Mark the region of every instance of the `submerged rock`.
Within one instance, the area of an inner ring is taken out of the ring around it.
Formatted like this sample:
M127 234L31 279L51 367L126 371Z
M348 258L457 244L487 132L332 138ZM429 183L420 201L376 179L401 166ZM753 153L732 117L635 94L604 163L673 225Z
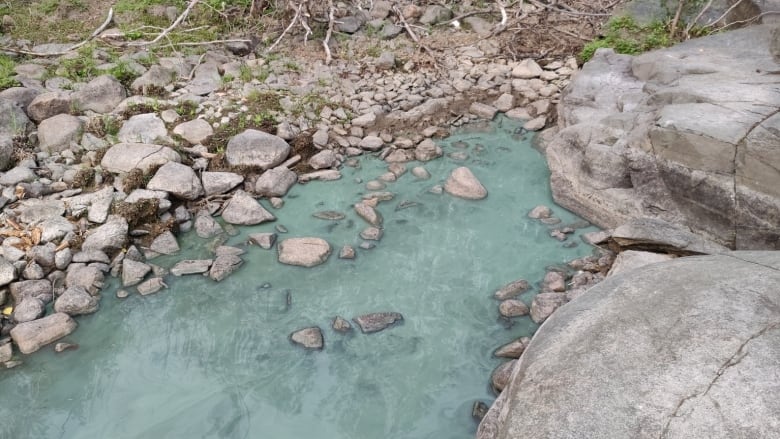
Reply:
M54 313L44 318L16 325L10 332L12 338L19 348L20 352L24 354L29 354L34 352L46 345L68 335L76 328L77 324L70 316L64 313Z
M523 279L518 279L504 286L494 293L494 298L500 300L504 300L513 298L526 291L530 288L528 281Z
M324 342L322 333L320 327L309 327L293 332L290 336L291 341L308 349L322 350L324 346Z
M334 211L319 211L321 212L316 212L312 215L316 218L325 220L336 221L344 219L346 215L340 212Z
M278 259L280 263L306 267L312 267L324 263L328 258L331 252L331 248L327 241L320 238L307 237L301 238L291 238L283 240L278 244Z
M445 183L444 190L451 195L461 198L472 200L478 200L487 197L488 192L480 182L468 168L464 167L459 167L452 171Z
M368 204L365 202L361 202L354 205L355 212L363 219L370 224L374 226L381 226L383 219L380 213Z
M403 315L396 312L381 312L377 313L372 313L363 315L353 318L353 320L360 328L363 333L372 333L381 331L403 320Z
M515 317L527 315L529 312L529 307L522 302L518 300L513 299L509 299L501 302L499 306L499 311L502 316L507 317Z
M336 331L342 333L349 332L352 328L351 324L345 319L337 315L332 322L332 328Z
M503 363L495 368L491 375L490 381L493 391L497 394L501 393L509 384L512 372L518 360L510 360L510 361Z

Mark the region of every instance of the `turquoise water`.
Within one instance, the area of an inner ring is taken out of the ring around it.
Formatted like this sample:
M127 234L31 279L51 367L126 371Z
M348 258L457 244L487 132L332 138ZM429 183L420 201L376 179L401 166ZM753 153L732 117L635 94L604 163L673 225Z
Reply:
M269 438L276 439L471 438L477 427L469 415L473 400L491 401L488 376L500 361L491 357L492 349L515 338L532 334L536 326L525 316L510 325L498 318L497 303L490 297L497 288L520 277L536 282L544 275L544 267L590 253L584 244L569 249L548 235L548 227L525 216L537 204L551 204L547 170L540 154L511 133L518 127L502 118L489 130L462 132L442 142L446 156L425 165L433 177L422 181L408 173L386 187L398 195L377 207L384 217L384 236L373 250L359 249L355 261L336 258L342 244L360 245L358 234L366 225L350 208L366 192L364 183L386 172L386 165L376 158L363 157L359 168L344 168L342 181L299 184L289 194L276 223L244 228L228 244L242 244L250 232L267 231L282 223L290 232L279 237L316 236L329 240L334 252L326 264L310 269L278 265L275 251L249 247L242 268L219 285L201 276L165 279L171 288L145 298L135 294L124 300L114 298L115 285L106 290L98 313L78 318L80 328L66 339L81 345L78 350L55 354L50 346L24 359L24 365L0 373L0 438ZM378 311L398 311L406 317L403 324L375 334L338 334L329 327L333 316L351 317ZM490 191L487 200L467 201L428 192L433 185L442 183L453 168L467 165ZM322 327L326 343L324 351L304 351L287 340L293 330L314 325ZM180 238L184 258L208 257L208 243L192 234ZM314 211L343 211L347 218L335 222L312 218ZM578 219L558 206L553 211L566 222ZM467 152L465 161L447 157L451 152ZM155 259L160 265L171 266L176 259ZM418 204L397 210L404 200ZM529 304L532 292L521 297Z

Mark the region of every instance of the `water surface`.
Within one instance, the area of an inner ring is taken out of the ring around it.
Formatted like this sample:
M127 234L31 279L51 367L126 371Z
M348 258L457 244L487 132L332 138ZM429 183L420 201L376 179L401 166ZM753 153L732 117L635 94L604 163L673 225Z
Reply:
M24 365L0 373L0 438L228 438L317 439L471 438L476 427L469 414L474 399L493 400L487 384L490 371L501 362L491 357L492 349L517 337L531 335L536 327L527 316L515 320L511 326L500 320L492 293L499 287L518 278L541 280L545 267L590 253L584 244L569 249L549 236L549 228L525 216L537 204L552 204L543 157L514 133L518 126L501 118L489 132L462 132L442 142L446 153L465 153L469 158L448 157L424 164L434 177L426 182L407 173L386 188L398 194L394 200L380 204L385 235L373 250L359 250L356 260L339 260L336 256L342 244L360 245L358 234L366 225L350 208L365 192L364 183L386 172L386 164L373 157L362 157L360 168L343 168L344 179L336 182L314 182L293 188L282 209L274 212L289 232L279 237L318 236L328 240L335 250L327 263L311 269L278 265L275 252L249 246L242 269L219 284L199 276L166 279L171 288L155 295L115 299L116 284L105 290L99 313L78 318L80 328L66 340L80 344L80 349L55 355L50 346L24 359ZM376 334L339 334L329 328L333 316L351 317L377 311L399 311L406 317L403 324ZM490 191L487 200L468 201L429 192L431 186L442 183L452 168L467 165ZM324 328L325 351L304 351L287 340L293 330L314 325ZM208 243L193 234L181 238L183 252L178 259L208 257ZM273 231L274 223L244 228L228 244L244 244L248 232ZM347 218L336 222L312 218L312 213L326 210L343 211ZM578 219L558 206L553 212L567 223ZM168 267L176 261L170 258L152 261ZM533 291L521 296L529 305Z

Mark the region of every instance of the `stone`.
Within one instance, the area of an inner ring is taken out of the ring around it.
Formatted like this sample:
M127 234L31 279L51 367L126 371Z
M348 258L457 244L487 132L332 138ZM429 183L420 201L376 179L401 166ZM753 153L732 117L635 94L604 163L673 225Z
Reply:
M137 285L136 289L140 295L144 296L156 293L167 287L162 278L160 277L153 277Z
M287 141L293 140L300 134L301 130L297 126L293 124L288 121L283 121L277 125L276 130L276 135L281 138Z
M173 161L169 161L160 167L150 181L146 185L147 189L154 190L165 191L179 198L187 200L194 200L201 196L205 193L200 180L191 167Z
M260 203L249 194L242 190L237 190L226 204L222 212L222 217L224 221L230 224L249 225L254 225L276 220L276 217L265 209Z
M626 250L617 255L612 266L607 274L607 278L624 272L628 272L641 267L655 263L664 262L674 259L675 255L630 250Z
M7 104L0 104L0 106L8 105L7 103L11 103L22 114L27 117L23 109L26 109L36 96L40 94L41 90L24 87L10 87L0 92L0 100L4 101ZM0 126L2 126L3 122L0 122Z
M675 225L661 219L648 217L642 217L630 221L613 229L611 239L623 248L647 249L680 253L695 254L714 254L726 252L728 248L694 233L682 226Z
M176 79L177 74L175 70L155 64L150 67L149 70L144 73L133 81L131 85L132 91L136 94L144 95L159 91Z
M27 298L36 298L46 303L52 302L52 284L47 280L28 280L26 281L15 282L10 284L9 289L14 303L20 303Z
M375 209L371 206L365 202L355 203L354 208L356 213L369 224L375 226L381 226L383 222L383 218L381 214Z
M209 61L198 65L195 69L193 78L187 86L188 91L194 95L201 96L214 92L222 86L222 79L219 73L217 64L213 62Z
M358 146L362 149L368 151L377 151L381 149L384 145L384 141L380 137L376 136L367 136L360 140Z
M446 21L450 20L453 16L453 11L443 6L437 5L429 5L419 19L419 23L426 25L432 25Z
M544 128L546 124L546 116L539 116L528 121L523 124L523 129L529 131L538 131Z
M518 359L530 343L531 339L528 337L523 337L513 341L502 346L498 348L494 351L493 356L501 358L507 358Z
M23 270L22 275L24 279L35 280L39 280L44 278L45 274L42 267L34 261L30 261L27 265Z
M345 333L351 331L352 327L349 321L337 315L332 322L332 327L336 332Z
M12 343L8 342L4 342L3 344L0 344L0 363L6 363L12 359L13 351Z
M12 316L15 322L22 323L32 321L37 319L44 315L45 311L45 303L39 299L32 297L28 297L24 299L14 307Z
M411 173L415 176L415 178L422 180L426 180L431 178L431 176L427 169L421 166L417 166L412 169Z
M80 142L83 131L83 123L79 118L66 114L59 114L41 122L38 127L38 133L39 147L42 151L51 152L61 152L72 147L76 147Z
M418 144L414 151L415 159L424 162L429 161L442 156L443 152L441 148L431 139L425 139Z
M380 312L376 313L372 313L358 316L352 319L365 334L379 332L404 320L402 314L395 312Z
M151 270L150 265L140 262L125 258L122 263L122 286L125 287L134 286L140 283Z
M322 151L321 151L311 157L308 162L310 166L314 169L325 169L330 168L338 164L338 156L331 150L327 149Z
M359 236L365 240L370 240L377 241L381 240L383 234L383 230L377 227L368 227L360 232Z
M565 276L561 273L557 271L550 271L546 273L542 282L542 290L545 291L561 292L565 291L566 285L565 280Z
M204 259L200 260L183 260L178 262L172 267L170 271L174 276L178 276L207 273L213 263L213 259Z
M340 18L337 22L337 27L338 31L348 34L352 34L358 31L363 24L364 20L360 17L356 16L345 16Z
M503 363L495 368L490 377L491 386L496 394L500 393L509 385L511 376L514 368L517 363L517 360L510 360L510 361Z
M201 180L206 196L221 194L228 192L244 181L244 177L242 175L230 172L203 172L201 175Z
M214 131L210 123L203 119L195 119L179 124L173 129L173 133L179 136L191 144L195 145L203 143L213 135Z
M168 132L164 122L154 113L147 113L145 114L138 114L125 121L117 134L117 138L119 142L128 143L140 143L144 144L169 143Z
M62 342L57 342L54 347L54 352L59 353L63 352L67 350L74 350L78 349L79 345L77 344L68 343Z
M163 165L169 162L179 162L180 160L178 153L168 147L158 145L137 143L118 143L108 149L101 161L102 168L115 173L127 173L136 167L146 173L153 168Z
M200 238L208 239L223 233L224 231L219 223L211 216L207 210L201 210L196 215L194 224L196 233Z
M542 68L532 59L528 58L523 60L514 67L511 72L511 76L514 78L523 79L530 79L539 77L543 72Z
M349 245L344 245L341 249L339 253L339 259L354 259L356 255L356 251L355 251L354 247L353 247Z
M494 107L489 105L477 102L473 102L469 108L469 112L483 119L492 120L495 116L498 110Z
M494 107L499 111L506 113L513 109L515 106L515 100L513 95L508 93L504 93L495 100L492 105Z
M9 262L3 257L0 257L0 287L7 285L12 282L16 279L16 271L13 265Z
M285 195L289 190L298 180L296 173L283 166L266 170L257 180L255 184L255 193L261 196L270 197L280 197Z
M541 219L550 218L552 214L551 210L548 206L540 205L535 207L528 213L528 217L532 219Z
M99 250L108 253L112 253L123 248L127 240L127 236L129 229L127 221L119 216L111 215L104 224L90 231L82 244L82 250Z
M64 313L73 316L93 313L98 310L99 304L99 298L93 296L84 288L76 286L67 288L63 294L58 297L54 304L54 310L58 313Z
M375 62L376 67L380 70L388 70L394 68L396 63L396 58L394 53L390 51L383 51L380 55Z
M531 319L538 324L542 323L560 307L566 303L567 299L565 293L555 292L544 292L536 295L533 300L530 311Z
M72 103L71 96L65 92L49 92L37 95L32 101L27 108L27 115L34 121L38 123L44 120L59 114L67 114L71 111Z
M267 232L263 232L259 233L248 234L250 242L254 243L262 248L267 250L272 248L276 241L277 237L277 233Z
M93 265L71 264L68 268L65 280L65 286L69 288L74 287L80 287L86 290L91 294L96 294L103 288L105 276L103 272L97 267Z
M251 168L258 168L265 170L272 168L280 164L288 157L290 150L289 144L282 138L256 130L248 129L242 133L231 138L227 146L225 154L225 158L228 164L232 166L243 166Z
M209 270L209 277L214 281L219 282L224 279L238 269L243 264L243 260L238 255L232 254L218 254L214 260Z
M37 178L34 172L28 166L17 166L1 174L0 177L0 185L9 186L15 186L22 182L33 182Z
M72 100L77 109L81 111L89 110L98 113L108 113L114 110L126 97L126 92L122 84L111 75L101 75L91 81L74 92L72 96Z
M174 255L180 251L180 247L175 236L171 231L165 231L156 237L152 242L149 249L159 254L170 255Z
M322 333L320 327L311 327L298 330L290 334L290 340L295 343L302 346L307 349L312 349L321 350L324 346L324 342Z
M551 316L539 330L525 352L512 381L505 390L507 401L499 421L497 439L520 437L707 437L728 438L742 436L746 424L756 437L776 437L780 431L772 416L780 408L772 393L780 342L779 312L780 296L776 287L780 281L780 257L777 252L750 251L681 258L640 268L609 279L595 286Z
M499 306L499 311L502 316L510 318L513 317L523 316L529 314L529 307L519 300L512 299L508 299L501 302Z
M320 238L308 237L292 238L283 240L277 245L278 251L278 259L280 263L305 267L312 267L324 263L328 258L331 252L331 248L327 241Z
M452 171L445 183L444 190L451 195L461 198L471 200L477 200L487 198L488 192L481 183L467 167L459 167Z
M523 293L528 290L530 286L527 280L522 279L518 279L509 283L498 290L493 295L495 299L500 300L504 300L513 298Z
M351 120L351 126L359 127L368 128L373 126L376 122L376 114L372 113L365 113Z
M28 354L35 352L44 346L70 334L75 330L77 324L71 317L64 313L55 313L46 317L32 321L23 323L17 325L11 330L10 334L13 340L17 345L21 353Z

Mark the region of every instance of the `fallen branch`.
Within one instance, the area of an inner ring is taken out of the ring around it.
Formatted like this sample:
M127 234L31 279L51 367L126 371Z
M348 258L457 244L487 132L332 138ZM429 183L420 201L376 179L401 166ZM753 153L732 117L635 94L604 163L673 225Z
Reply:
M674 40L677 31L677 27L681 16L682 10L686 0L678 0L678 3L675 14L670 24L669 37ZM712 2L711 0L705 8L706 9ZM704 8L701 13L703 14Z
M609 16L612 14L604 13L595 13L583 12L574 10L570 10L558 8L547 4L542 3L536 0L528 0L533 4L538 7L540 7L556 12L569 15L578 16L589 16L604 17Z
M332 35L334 26L335 18L335 8L333 4L333 0L328 0L328 6L329 10L328 17L328 28L325 37L323 41L323 45L326 56L325 64L329 66L332 61L332 55L329 46L330 39Z
M288 25L284 30L280 36L276 39L274 43L265 50L266 53L270 53L290 30L298 19L302 8L302 4L299 4L296 10L296 12L293 18Z
M83 46L103 32L113 19L113 8L110 8L108 12L106 20L88 37L84 40L74 45L63 51L57 52L46 53L23 50L5 47L0 47L0 51L8 52L33 56L43 57L64 55L73 51Z
M182 22L183 22L192 10L196 4L198 4L200 0L190 0L190 1L187 7L176 19L170 26L162 31L157 37L150 41L132 42L127 44L127 46L132 47L141 47L155 44L165 37Z
M399 19L399 20L407 32L414 42L418 44L418 46L432 58L434 64L438 66L437 60L432 50L421 41L411 28L408 23L403 16L402 12L398 8L397 6L393 6L393 11Z

